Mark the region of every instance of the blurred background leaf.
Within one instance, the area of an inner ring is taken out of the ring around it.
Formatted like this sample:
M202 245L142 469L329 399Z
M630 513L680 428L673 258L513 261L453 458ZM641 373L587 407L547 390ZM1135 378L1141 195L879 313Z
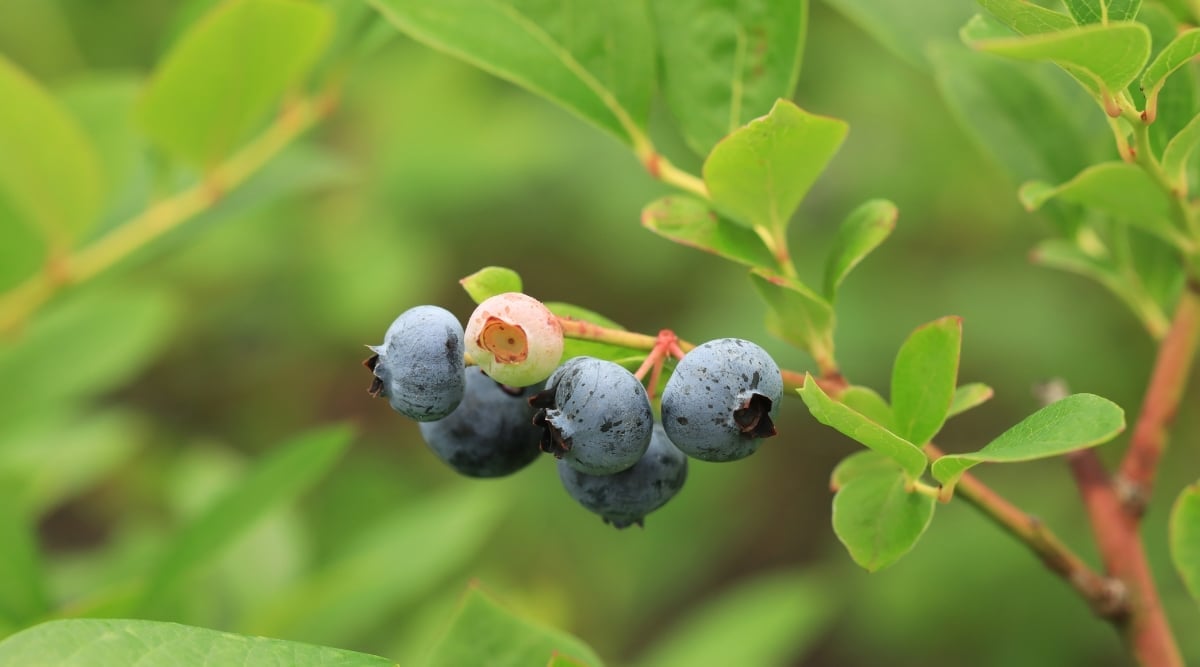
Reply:
M830 527L829 472L857 446L812 420L798 399L781 405L777 436L740 464L694 464L685 490L636 531L616 532L566 498L549 459L510 479L465 483L430 456L415 427L365 395L370 376L358 364L398 313L420 303L440 304L465 319L474 306L456 280L490 264L513 267L531 295L579 305L639 332L671 327L691 342L732 335L759 341L786 369L814 370L804 353L769 335L744 267L655 236L637 224L644 205L672 192L646 175L621 143L529 92L413 41L379 19L328 1L337 25L313 78L341 84L338 110L226 201L96 281L64 295L0 345L0 472L27 480L16 503L36 540L49 608L58 616L112 614L131 605L139 581L182 528L289 434L346 421L361 435L308 493L264 516L220 557L188 578L158 618L236 632L268 631L421 664L439 639L469 580L476 577L515 614L583 638L608 665L638 664L654 647L739 586L779 572L815 575L834 606L805 649L775 654L784 665L989 666L1125 665L1120 639L1032 556L959 502L944 507L912 553L870 576L852 563ZM818 286L845 214L872 196L894 201L900 213L893 234L839 286L837 348L844 372L858 385L887 387L894 352L916 326L954 312L966 322L959 382L985 382L996 390L993 400L948 422L937 440L950 452L973 451L1038 407L1029 387L1052 375L1127 407L1137 405L1154 348L1141 323L1095 283L1029 265L1029 248L1072 227L1073 214L1022 211L1015 192L1024 179L1066 182L1092 163L1119 158L1101 109L1056 67L1007 61L962 47L956 31L980 7L971 0L813 2L795 101L806 110L846 120L851 129L835 160L803 201L788 232L801 280ZM108 183L93 233L100 232L197 176L148 149L133 111L160 59L214 2L14 0L0 4L0 52L57 98L94 146ZM1065 467L1055 460L979 468L983 479L1044 520L1089 557L1087 529ZM0 290L43 268L44 242L0 202ZM1175 276L1153 274L1165 247L1145 238L1130 243L1149 292L1168 302ZM1152 505L1145 524L1150 558L1158 573L1170 574L1166 502ZM1166 451L1162 489L1195 483L1200 451L1182 444ZM664 106L648 109L647 130L671 157L691 153ZM1200 612L1181 585L1161 591L1178 629L1200 625ZM1187 409L1179 414L1174 443L1195 442L1200 419ZM348 65L335 44L344 29L365 49ZM1185 655L1200 656L1200 634L1180 632ZM1097 449L1111 463L1120 446ZM699 157L678 164L698 172Z

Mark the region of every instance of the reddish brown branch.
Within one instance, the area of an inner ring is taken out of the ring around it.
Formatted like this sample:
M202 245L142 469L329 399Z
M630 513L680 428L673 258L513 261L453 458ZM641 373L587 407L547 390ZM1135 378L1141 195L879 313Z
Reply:
M1115 483L1126 512L1136 519L1143 514L1149 501L1158 465L1167 444L1168 429L1174 418L1185 389L1195 355L1197 334L1200 329L1200 299L1197 295L1197 286L1190 283L1181 296L1171 325L1165 338L1161 342L1138 419L1132 433L1130 445L1121 464Z
M1183 667L1183 660L1160 602L1138 530L1139 515L1129 512L1119 497L1112 481L1093 449L1069 454L1068 460L1088 512L1096 542L1108 575L1123 583L1129 597L1127 612L1111 619L1129 645L1131 651L1144 667Z

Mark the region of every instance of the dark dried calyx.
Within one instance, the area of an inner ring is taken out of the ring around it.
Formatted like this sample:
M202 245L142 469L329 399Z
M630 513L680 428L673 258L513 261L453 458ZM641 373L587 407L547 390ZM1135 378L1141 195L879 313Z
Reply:
M755 393L742 407L734 411L733 416L743 438L764 438L774 436L777 432L769 415L773 402L765 396Z
M368 394L374 398L379 398L382 394L384 387L384 383L378 376L374 376L368 389ZM363 365L374 374L375 369L379 362L379 355L376 354L363 361Z
M553 454L556 458L560 458L571 449L570 439L564 439L560 431L547 419L547 410L554 408L555 389L547 389L531 396L528 401L532 407L539 408L533 418L533 424L543 430L539 443L539 447L543 452Z

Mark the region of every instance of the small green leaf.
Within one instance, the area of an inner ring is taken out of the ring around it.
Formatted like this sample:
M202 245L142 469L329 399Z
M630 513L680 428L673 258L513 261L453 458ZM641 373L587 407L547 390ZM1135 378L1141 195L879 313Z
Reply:
M395 27L420 42L450 54L549 99L630 144L645 126L654 89L655 57L653 31L645 3L638 0L615 0L607 3L582 0L546 3L522 2L515 0L371 0L371 4Z
M1024 184L1020 189L1019 198L1028 211L1036 210L1051 199L1056 198L1099 210L1155 235L1179 247L1185 247L1191 242L1171 225L1170 218L1170 203L1163 191L1144 170L1134 164L1113 161L1091 166L1071 180L1055 187L1037 181Z
M167 151L208 168L233 152L258 125L281 96L300 81L319 56L330 35L333 20L328 10L320 4L287 0L227 0L200 19L176 43L158 66L143 96L140 108L141 118L149 135Z
M4 593L0 597L0 620L18 627L26 625L45 615L50 609L36 536L34 522L16 496L19 481L3 475L4 486L0 488L0 544L5 545L0 551L0 581L4 581Z
M598 667L603 663L591 648L581 641L563 632L538 626L510 613L475 585L469 589L446 634L431 655L427 667L464 667L470 665L487 665L491 667L527 667L546 664L555 656L568 657L589 667Z
M813 416L821 423L831 427L858 442L892 459L912 478L918 478L925 469L927 459L921 449L858 412L830 398L818 385L811 375L806 374L804 386L798 391Z
M1141 5L1141 0L1064 0L1068 10L1080 25L1103 23L1118 21L1130 21L1136 18Z
M854 561L868 571L875 572L895 562L913 548L931 522L936 502L936 498L907 490L908 482L902 469L885 469L855 477L838 490L833 501L832 524L838 539L845 545Z
M351 441L352 430L341 425L302 435L282 445L257 464L232 488L226 492L171 540L169 547L150 572L141 604L142 610L152 610L171 595L189 574L212 560L270 510L290 501L312 484L334 464Z
M891 385L891 401L895 432L909 442L919 445L929 442L943 426L955 393L961 346L962 330L961 318L953 316L943 318L922 326L911 334L898 352L893 369Z
M1200 115L1196 115L1169 141L1163 154L1162 162L1163 168L1167 175L1177 183L1185 183L1187 179L1186 172L1189 160L1196 146L1200 144Z
M950 407L947 418L953 417L981 405L993 397L994 392L991 387L981 383L971 383L956 388Z
M1169 523L1171 557L1176 568L1193 598L1200 602L1200 484L1194 484L1184 489L1172 507Z
M0 642L0 665L53 665L57 667L126 667L137 664L206 665L287 665L291 667L396 667L388 659L366 654L295 642L233 634L172 623L137 620L73 619L53 621L29 628Z
M493 266L489 266L461 279L460 283L471 298L478 304L491 297L499 294L511 292L521 292L523 287L520 275L516 272L508 268Z
M644 667L694 667L698 665L779 665L792 664L809 650L832 620L837 607L838 597L818 575L798 570L761 575L735 586L731 591L718 594L700 608L689 613L636 661Z
M871 388L855 385L843 390L837 399L842 403L891 431L895 432L892 411L886 400Z
M1143 25L1136 23L1122 23L1113 25L1091 25L1052 32L1009 38L985 40L972 44L977 48L986 52L1030 61L1052 61L1066 68L1077 77L1082 75L1094 93L1109 101L1125 89L1143 69L1150 54L1151 43L1149 30Z
M843 221L826 262L824 285L824 296L832 303L835 299L838 287L851 270L886 239L894 229L898 215L898 210L892 202L885 200L871 200L859 206Z
M1007 26L1021 35L1048 33L1055 32L1075 27L1075 22L1067 15L1042 7L1027 0L976 0L980 5Z
M759 236L752 231L719 216L705 203L695 198L684 196L667 196L652 202L643 208L641 220L643 226L659 235L682 245L699 249L753 268L775 266L775 260Z
M753 118L766 114L778 98L792 98L799 72L807 26L808 0L786 0L764 3L742 3L725 0L653 0L649 3L656 22L662 72L663 94L688 145L699 155L707 155L717 142Z
M767 116L752 121L717 144L703 164L703 177L716 206L736 220L750 226L768 230L775 236L780 236L807 192L840 147L846 135L847 125L843 121L807 113L789 101L777 100Z
M1158 96L1168 77L1200 53L1200 27L1179 34L1163 49L1147 68L1141 77L1141 87L1146 97L1145 118L1147 122L1153 122L1157 116Z
M947 455L936 460L932 466L932 475L946 487L952 488L967 470L981 462L1018 462L1047 458L1098 445L1110 440L1125 429L1124 411L1109 400L1090 394L1074 394L1041 409L1011 428L976 453Z
M60 247L67 247L95 222L102 206L104 181L99 162L94 148L74 118L34 80L0 54L0 140L0 199L6 199L16 217L36 230L48 241Z
M902 468L892 459L878 452L871 450L854 452L840 461L831 474L830 484L831 490L835 492L839 490L851 481L862 476L884 473L902 472Z
M767 327L772 334L804 350L820 362L833 360L833 339L834 313L830 304L802 283L761 270L756 270L751 273L753 283L768 306Z

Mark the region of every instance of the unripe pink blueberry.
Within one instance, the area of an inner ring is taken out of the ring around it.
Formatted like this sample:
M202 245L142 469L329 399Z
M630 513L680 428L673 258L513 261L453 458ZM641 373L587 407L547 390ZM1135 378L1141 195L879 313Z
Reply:
M465 331L465 345L468 356L495 381L509 386L526 387L544 381L558 366L563 353L563 331L558 318L540 301L519 292L508 292L491 297L480 303L468 321Z

